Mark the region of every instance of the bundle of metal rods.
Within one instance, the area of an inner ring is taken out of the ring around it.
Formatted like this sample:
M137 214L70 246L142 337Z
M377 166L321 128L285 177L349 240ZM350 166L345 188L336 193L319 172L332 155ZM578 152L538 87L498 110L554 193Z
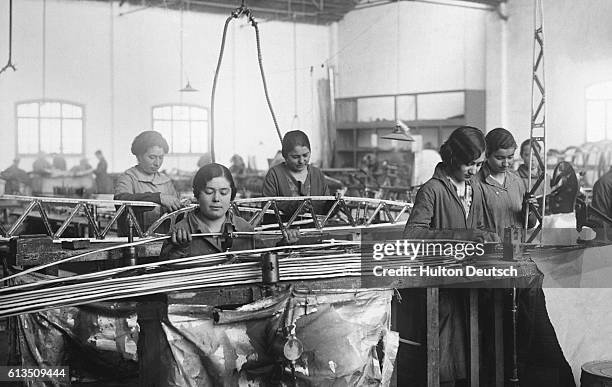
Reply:
M91 273L57 278L38 275L34 278L26 276L47 267L61 264L87 254L70 257L22 271L1 279L0 284L9 282L12 286L0 288L0 318L62 307L78 305L101 301L123 299L165 292L261 283L262 279L260 258L262 253L275 252L279 255L279 276L282 281L296 281L343 277L357 277L363 274L360 241L332 241L314 245L296 245L219 253L182 258L117 268ZM428 257L424 260L406 256L395 256L393 260L395 265L452 265L458 262L448 257ZM112 247L119 248L167 238L160 237Z
M203 288L251 284L261 282L261 267L259 261L259 253L280 250L281 261L279 273L283 280L290 281L360 275L360 253L350 252L346 248L357 248L358 242L334 242L324 244L257 249L245 251L213 254L119 268L81 275L30 282L24 282L24 276L19 273L13 275L11 281L15 285L0 289L0 317L4 317L66 306L71 306L113 299L122 299L164 292ZM227 261L229 255L238 256L242 262L230 264L221 264ZM187 265L191 267L176 269L178 264ZM288 248L291 252L282 252Z

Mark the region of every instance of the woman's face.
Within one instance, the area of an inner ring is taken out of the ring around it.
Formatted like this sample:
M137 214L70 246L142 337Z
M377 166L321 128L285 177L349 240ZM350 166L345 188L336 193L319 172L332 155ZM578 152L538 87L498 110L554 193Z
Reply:
M142 171L148 174L153 174L157 172L163 163L165 153L162 147L157 146L153 146L148 149L144 154L137 156L138 163Z
M452 173L452 177L457 181L462 182L467 180L468 181L475 175L478 173L485 159L485 153L483 152L480 157L467 164L463 164L457 169Z
M287 156L285 158L286 164L292 172L300 172L306 169L309 162L310 156L310 149L304 146L298 145L288 152Z
M200 207L200 211L205 218L212 220L217 220L225 216L230 206L231 198L231 185L227 178L221 176L213 178L207 183L205 188L201 191L198 200Z
M512 168L515 152L516 148L507 148L505 149L499 149L491 153L487 159L487 162L491 170L491 172L495 174L500 173L504 173Z
M524 165L529 166L529 157L531 148L528 144L521 149L521 157L523 161ZM531 169L533 173L537 173L539 167L538 166L538 162L535 156L535 152L534 151L534 155L532 158L532 167Z

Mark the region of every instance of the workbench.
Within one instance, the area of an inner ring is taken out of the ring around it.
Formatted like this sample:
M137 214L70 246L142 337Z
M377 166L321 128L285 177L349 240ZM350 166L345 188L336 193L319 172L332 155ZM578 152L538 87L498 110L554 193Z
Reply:
M526 287L541 275L533 262L528 259L521 261L504 261L497 251L470 263L480 268L514 266L518 272L518 276L489 282L484 279L466 278L424 277L411 278L399 277L392 287L397 289L416 288L426 288L427 308L427 374L428 386L439 386L439 363L440 353L438 312L439 312L439 287L469 287L469 308L470 386L479 386L478 292L477 287L497 287L501 288ZM168 292L168 304L185 305L237 305L250 303L271 294L274 289L266 286L234 286L222 288L215 288L186 292ZM94 243L85 250L66 250L61 248L61 244L53 243L49 237L21 238L12 238L8 245L11 251L9 263L26 266L32 266L79 254L89 250L98 250L103 247L107 247L109 243ZM307 289L311 291L336 289L347 290L364 288L362 277L349 277L287 283L281 282L277 285L278 289L284 289L290 286ZM504 386L503 360L502 313L501 293L497 291L494 310L496 368L495 386ZM95 270L117 264L122 257L121 251L104 252L96 253L78 260L67 267L73 272L85 272L87 268ZM161 242L138 246L138 254L141 260L155 259L159 254ZM392 310L397 309L398 305L396 301L392 305Z
M502 293L500 288L525 287L536 286L541 275L532 261L503 261L498 258L487 258L473 264L479 268L516 266L519 276L502 280L489 281L480 279L476 280L468 278L453 280L446 278L413 278L400 280L394 288L401 289L426 287L427 309L427 380L430 387L439 386L439 365L440 354L439 331L439 295L440 287L465 287L469 288L469 373L469 386L480 386L480 377L478 301L478 287L491 287L498 288L494 293L495 301L493 310L494 318L495 372L495 387L504 387L503 311ZM201 290L192 292L168 292L168 304L189 305L235 305L251 303L268 295L271 288L260 286L236 286L227 288ZM337 289L347 290L364 288L361 277L324 279L314 281L302 281L290 283L279 283L278 288L282 289L291 285L296 288L307 289L312 292ZM397 330L394 317L399 306L397 298L392 305L392 329Z

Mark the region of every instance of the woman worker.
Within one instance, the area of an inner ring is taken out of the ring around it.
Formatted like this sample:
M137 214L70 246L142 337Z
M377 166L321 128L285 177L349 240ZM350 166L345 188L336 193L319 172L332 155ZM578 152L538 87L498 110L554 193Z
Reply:
M217 253L229 250L236 251L264 247L262 243L256 243L252 237L234 237L230 245L215 237L192 237L192 234L207 233L223 233L224 229L238 232L254 232L253 226L245 220L229 211L231 201L235 198L237 190L230 169L220 164L212 163L201 167L193 178L193 192L200 208L188 214L184 219L177 223L171 232L172 238L164 243L160 256L163 259L169 259ZM280 245L295 243L299 237L299 230L290 228L283 233L283 240L278 243Z
M286 133L282 141L282 154L285 161L269 169L263 183L263 196L270 197L326 196L330 194L324 175L319 169L309 164L311 153L311 146L307 135L298 129ZM291 216L300 204L289 202L277 202L278 208L287 216ZM329 207L328 203L322 204L315 203L315 212L323 215Z
M420 188L415 199L414 205L404 231L404 235L414 238L426 237L437 238L452 237L454 233L459 233L453 239L474 235L480 240L497 239L488 229L492 226L490 217L484 204L482 188L478 180L472 178L477 175L485 160L485 137L479 129L468 126L462 126L453 131L445 143L441 146L440 151L442 162L436 166L433 177ZM459 230L471 231L466 233Z
M497 234L503 240L505 228L513 226L524 228L525 202L526 188L521 177L512 171L512 166L517 145L511 133L503 128L497 128L490 131L486 136L486 160L479 174L479 178L482 183L485 200ZM529 227L533 227L535 223L535 217L530 217Z
M199 209L189 213L184 219L177 223L172 231L172 243L166 241L159 256L164 259L168 259L209 254L226 251L228 246L222 244L220 238L206 237L192 238L191 234L202 233L222 233L226 228L238 232L254 232L254 227L245 220L229 211L231 201L236 197L236 187L230 171L225 166L215 163L210 163L200 168L193 179L193 193L199 204ZM234 250L245 250L254 248L251 238L235 238L230 249Z
M442 161L436 166L433 177L422 186L416 196L414 205L404 230L404 237L412 239L430 238L451 239L468 239L480 242L499 240L495 234L486 230L492 226L483 198L481 183L475 178L485 160L485 139L481 131L475 127L463 126L454 130L440 149ZM454 386L456 381L467 378L467 332L465 324L465 304L463 294L459 289L441 289L439 309L440 333L440 383L445 386ZM407 327L414 327L414 316L419 314L424 302L407 302L398 317L400 327L406 327L400 335L408 339L419 334ZM402 384L414 382L408 378L420 377L417 375L403 375L399 372ZM414 356L408 348L400 352L399 358ZM403 296L413 300L415 296L413 291L405 291Z
M134 138L131 147L131 152L136 156L138 164L125 171L119 178L115 187L114 200L137 201L146 201L160 204L162 208L150 208L134 209L139 224L144 231L164 213L178 210L181 206L178 194L170 178L159 171L169 148L168 144L159 132L153 131L144 131ZM118 235L126 235L128 231L124 221L120 221L118 227Z
M518 346L519 368L521 384L528 386L544 385L555 379L556 385L563 386L573 385L573 380L569 366L563 355L547 313L544 295L540 287L519 289L518 300L519 306L518 335L519 339ZM483 187L486 202L498 235L503 239L505 228L514 226L524 228L526 184L523 184L523 178L528 180L528 164L522 164L522 175L515 174L511 169L517 145L511 133L502 127L491 130L486 136L487 159L479 174ZM521 155L527 162L529 157L529 139L521 145ZM528 228L536 225L536 217L532 214L529 219ZM483 335L486 341L487 335Z
M235 251L251 249L256 247L252 237L232 238L231 245L217 237L191 236L196 233L219 233L229 226L236 232L249 232L255 230L247 221L229 211L231 201L235 198L236 192L235 184L229 169L220 164L213 163L200 167L193 180L193 193L199 204L199 209L189 213L184 219L177 223L171 233L173 239L164 243L160 256L162 260L217 253L229 250ZM138 316L141 329L139 340L139 366L142 373L140 380L142 385L165 385L171 376L167 375L172 361L172 355L159 320L159 314L150 318ZM279 244L295 243L298 238L298 230L289 230ZM158 299L157 312L165 303L165 299ZM215 380L215 375L207 375L211 380ZM184 351L188 352L190 347L184 347ZM197 358L197 350L192 355Z

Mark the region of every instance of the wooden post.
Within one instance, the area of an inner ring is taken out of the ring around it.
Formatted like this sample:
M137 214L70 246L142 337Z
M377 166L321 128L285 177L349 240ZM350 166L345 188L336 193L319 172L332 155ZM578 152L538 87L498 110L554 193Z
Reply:
M427 288L427 387L439 387L440 383L440 377L439 373L440 359L439 325L439 288Z
M469 329L470 345L470 387L479 387L479 338L478 315L478 289L472 288L469 292L469 319L470 325Z
M495 356L495 387L504 387L504 364L503 333L503 289L494 289L494 334Z

